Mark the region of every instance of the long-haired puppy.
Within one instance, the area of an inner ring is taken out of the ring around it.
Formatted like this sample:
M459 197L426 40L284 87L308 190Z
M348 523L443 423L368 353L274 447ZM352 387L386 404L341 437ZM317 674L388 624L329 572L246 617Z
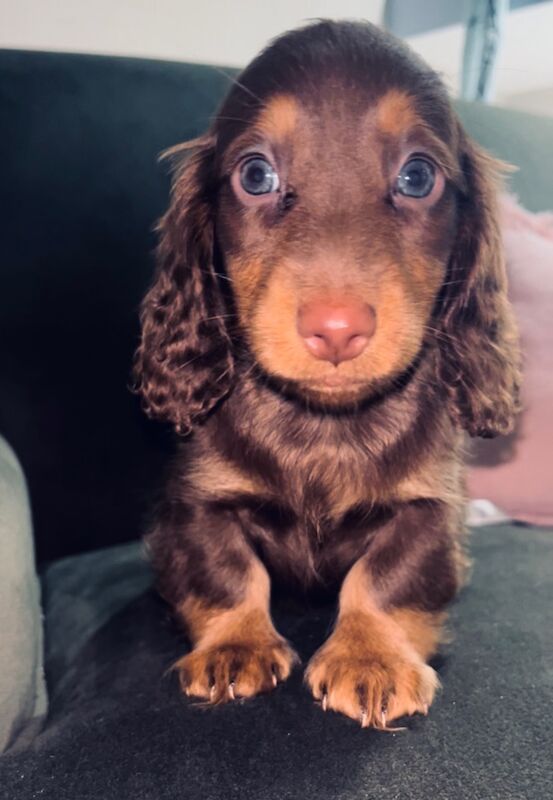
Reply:
M173 150L180 158L169 209L161 221L157 275L141 306L142 336L135 363L136 384L148 415L171 423L183 439L148 543L162 593L189 634L193 649L177 663L182 691L215 704L265 691L287 678L298 657L275 628L270 613L271 582L339 593L334 631L306 666L305 683L322 706L381 729L403 715L428 712L439 682L428 661L438 646L446 612L463 578L464 487L461 454L463 435L492 436L510 431L518 408L519 360L516 333L506 295L506 278L496 216L495 188L497 165L464 133L438 77L402 44L370 24L323 21L283 35L262 52L236 80L206 135Z

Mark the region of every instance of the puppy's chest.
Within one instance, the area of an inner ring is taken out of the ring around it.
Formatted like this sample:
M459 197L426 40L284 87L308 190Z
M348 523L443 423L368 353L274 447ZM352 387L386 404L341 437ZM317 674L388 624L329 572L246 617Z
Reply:
M197 466L193 476L196 489L211 496L216 495L235 503L237 507L269 509L266 515L269 524L272 519L277 524L279 518L295 520L296 524L319 535L323 529L330 529L352 514L357 515L376 505L380 505L390 496L385 487L386 477L369 459L352 446L333 447L290 450L267 468L267 464L256 464L255 460L229 461L220 457L211 457Z
M459 481L459 465L454 453L441 458L431 457L415 463L400 463L392 465L362 452L354 446L342 446L289 450L278 460L242 457L232 458L215 450L199 452L188 473L188 484L199 501L219 502L237 509L262 509L269 528L273 524L280 530L290 527L290 521L294 519L294 526L315 532L319 539L324 531L352 526L354 521L372 517L371 510L390 507L422 497L437 497L457 494Z
M318 521L338 521L352 508L373 503L378 496L382 494L382 482L370 467L368 460L349 450L344 448L321 452L300 454L293 464L283 463L281 478L286 498L299 517L309 522Z
M241 521L244 532L275 574L291 576L304 586L344 575L354 561L362 555L371 539L392 517L399 504L409 501L414 496L433 496L437 486L429 486L427 469L415 475L411 469L406 477L403 470L379 470L380 465L362 457L354 448L342 446L335 448L288 451L277 463L261 459L230 458L214 451L200 453L188 477L196 500L205 501L236 515Z
M266 491L247 503L241 513L245 531L260 548L268 565L272 565L275 574L286 575L288 580L295 578L301 585L326 584L337 578L343 577L349 568L363 553L374 534L393 515L392 506L377 499L381 489L371 478L370 470L343 454L330 459L306 459L288 472L284 469L280 478L280 486L266 485Z

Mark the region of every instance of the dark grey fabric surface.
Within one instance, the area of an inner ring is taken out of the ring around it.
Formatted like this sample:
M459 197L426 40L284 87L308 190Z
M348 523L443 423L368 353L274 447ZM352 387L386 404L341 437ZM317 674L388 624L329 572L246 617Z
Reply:
M66 557L46 566L41 576L43 602L45 610L45 665L50 696L61 693L71 674L70 667L80 651L98 630L130 602L147 590L153 581L151 571L143 552L142 543L138 542L97 550L82 555Z
M553 796L553 730L551 716L553 693L553 531L503 525L476 530L471 547L475 561L472 582L453 609L454 642L435 661L444 687L427 718L412 718L405 733L388 734L359 729L351 720L319 710L302 685L300 670L272 695L207 711L179 697L174 680L164 672L185 646L160 600L149 590L143 591L144 568L136 546L126 561L121 550L99 554L94 566L85 557L70 570L58 569L52 592L48 593L49 631L57 643L55 653L74 637L74 605L81 602L93 631L95 597L105 613L111 594L118 609L65 664L62 692L54 687L50 722L29 751L0 758L0 798L170 800L306 800L324 798L354 800L539 800ZM276 617L280 630L293 641L305 661L326 636L333 615L330 607L300 610L278 607ZM138 579L122 608L120 580L131 587L134 560Z

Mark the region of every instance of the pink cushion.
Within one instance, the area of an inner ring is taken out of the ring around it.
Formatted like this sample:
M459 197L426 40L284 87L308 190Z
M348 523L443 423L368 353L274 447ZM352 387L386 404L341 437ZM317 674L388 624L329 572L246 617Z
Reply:
M523 410L514 434L493 440L477 440L474 444L474 458L468 474L469 493L471 498L488 498L513 518L537 524L553 524L553 213L532 214L519 207L512 197L506 196L501 200L502 225L510 284L510 296L519 322L524 356Z

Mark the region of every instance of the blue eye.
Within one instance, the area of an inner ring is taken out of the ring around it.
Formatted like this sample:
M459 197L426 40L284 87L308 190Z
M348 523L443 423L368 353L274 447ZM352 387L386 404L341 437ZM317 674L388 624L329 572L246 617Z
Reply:
M401 169L397 177L396 182L395 191L407 197L416 198L424 198L430 194L435 184L435 169L433 164L429 161L422 158L416 157L409 160Z
M265 159L259 156L255 156L245 161L240 168L240 183L245 192L251 195L259 195L268 194L277 190L279 186L279 179L277 174L269 162Z

